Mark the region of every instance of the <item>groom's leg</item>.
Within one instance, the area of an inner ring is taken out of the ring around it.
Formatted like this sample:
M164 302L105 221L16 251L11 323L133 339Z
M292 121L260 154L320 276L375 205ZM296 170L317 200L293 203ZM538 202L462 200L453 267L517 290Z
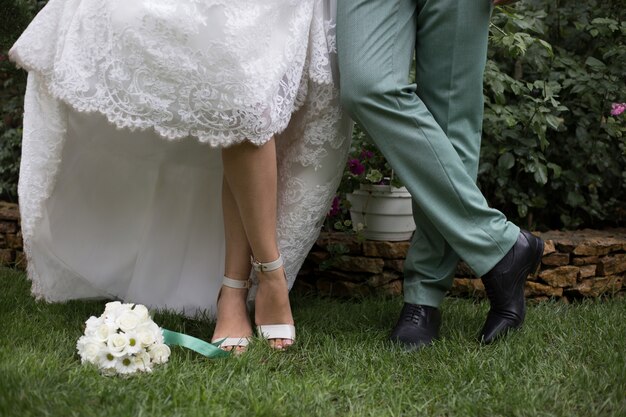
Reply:
M475 175L468 173L462 157L423 100L416 93L416 87L407 82L416 33L420 36L426 36L429 30L438 30L445 39L440 45L431 45L435 69L441 65L453 68L444 77L459 76L452 87L442 93L448 95L452 106L464 100L464 74L456 68L456 60L473 59L475 53L484 57L484 42L478 47L462 37L457 28L466 25L486 25L484 19L476 21L459 9L480 3L488 20L489 10L487 1L468 2L448 0L429 1L421 10L416 0L345 0L338 3L338 48L343 103L373 139L410 191L420 212L427 220L419 230L424 233L426 225L431 225L460 257L466 260L478 275L483 275L499 262L514 244L519 234L519 228L510 223L498 210L490 209L475 183ZM426 247L434 247L433 252L450 254L449 250L425 239L416 239L409 258L417 267L416 276L408 280L429 278L450 279L450 272L435 277L431 270L437 270L436 262L444 262L448 272L457 258L453 256L443 257L422 252ZM457 11L458 19L439 19L421 14L451 7ZM437 305L444 290L441 286L421 300L422 304ZM462 124L454 128L475 138L477 132ZM418 21L426 26L418 31ZM444 45L454 45L453 50ZM409 293L412 285L409 281Z
M462 161L467 173L476 181L479 161L483 113L483 78L487 49L489 20L491 11L491 3L487 1L465 2L440 0L434 3L422 1L418 3L416 47L416 92L448 138ZM458 256L419 206L414 205L414 216L417 228L405 265L405 279L404 292L406 301L415 304L425 304L437 307L452 284ZM448 52L451 59L440 59L442 49ZM448 22L455 23L453 28L437 22Z

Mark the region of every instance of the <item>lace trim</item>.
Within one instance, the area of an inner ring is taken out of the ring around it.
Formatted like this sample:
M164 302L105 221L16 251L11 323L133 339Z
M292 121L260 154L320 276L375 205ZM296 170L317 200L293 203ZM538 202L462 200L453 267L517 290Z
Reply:
M100 112L118 128L143 129L153 128L161 137L176 140L191 135L214 147L227 146L246 140L259 145L286 128L293 113L303 105L309 83L333 84L329 55L334 51L333 25L323 15L322 1L279 1L280 7L254 1L198 1L153 0L141 2L140 12L128 15L127 9L120 5L120 12L115 12L116 1L104 2L97 0L52 0L36 18L9 53L11 57L26 69L40 73L52 96L62 100L79 112ZM223 27L206 31L207 20L216 14L224 20ZM276 42L277 31L289 32L278 36L283 42ZM210 39L199 46L198 39Z

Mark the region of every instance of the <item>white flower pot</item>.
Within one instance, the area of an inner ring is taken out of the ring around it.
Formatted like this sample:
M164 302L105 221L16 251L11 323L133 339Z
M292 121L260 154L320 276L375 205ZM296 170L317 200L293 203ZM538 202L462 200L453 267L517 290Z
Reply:
M405 187L397 188L386 185L369 185L361 184L360 189L346 195L351 204L350 213L354 229L358 230L360 223L364 226L364 238L371 240L396 241L409 240L416 226L413 219L411 197Z

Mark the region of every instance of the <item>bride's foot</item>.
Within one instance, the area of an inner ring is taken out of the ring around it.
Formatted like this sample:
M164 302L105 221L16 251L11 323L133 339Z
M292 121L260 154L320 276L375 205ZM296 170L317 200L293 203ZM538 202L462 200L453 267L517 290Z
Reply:
M235 353L242 353L246 350L249 340L252 335L252 329L246 303L247 295L248 281L229 279L225 277L218 299L217 306L217 321L212 340L212 342L223 340L220 346L223 350Z
M282 257L278 260L273 262L263 264L258 262L252 263L256 270L259 283L256 295L255 304L255 322L262 337L268 339L271 347L280 350L284 349L292 345L295 340L295 328L288 295L288 287L282 262ZM258 265L271 265L267 269Z

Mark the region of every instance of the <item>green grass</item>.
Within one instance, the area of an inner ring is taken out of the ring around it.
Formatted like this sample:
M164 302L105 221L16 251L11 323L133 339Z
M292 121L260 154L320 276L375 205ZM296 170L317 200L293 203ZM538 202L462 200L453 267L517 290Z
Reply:
M76 302L49 304L34 301L29 295L29 285L23 273L0 268L0 416L211 416L216 415L311 416L626 416L626 300L618 299L573 304L547 303L529 307L525 328L493 346L480 347L474 340L488 308L485 303L451 299L445 302L442 339L430 348L414 353L403 353L384 340L402 305L399 299L370 298L358 301L297 297L292 300L298 331L298 345L287 352L273 352L262 343L255 343L243 357L209 360L182 348L174 348L169 363L148 374L127 378L101 376L94 368L80 365L74 346L89 315L101 315L105 302ZM190 320L174 314L158 314L153 318L164 327L209 339L213 324L207 320Z

